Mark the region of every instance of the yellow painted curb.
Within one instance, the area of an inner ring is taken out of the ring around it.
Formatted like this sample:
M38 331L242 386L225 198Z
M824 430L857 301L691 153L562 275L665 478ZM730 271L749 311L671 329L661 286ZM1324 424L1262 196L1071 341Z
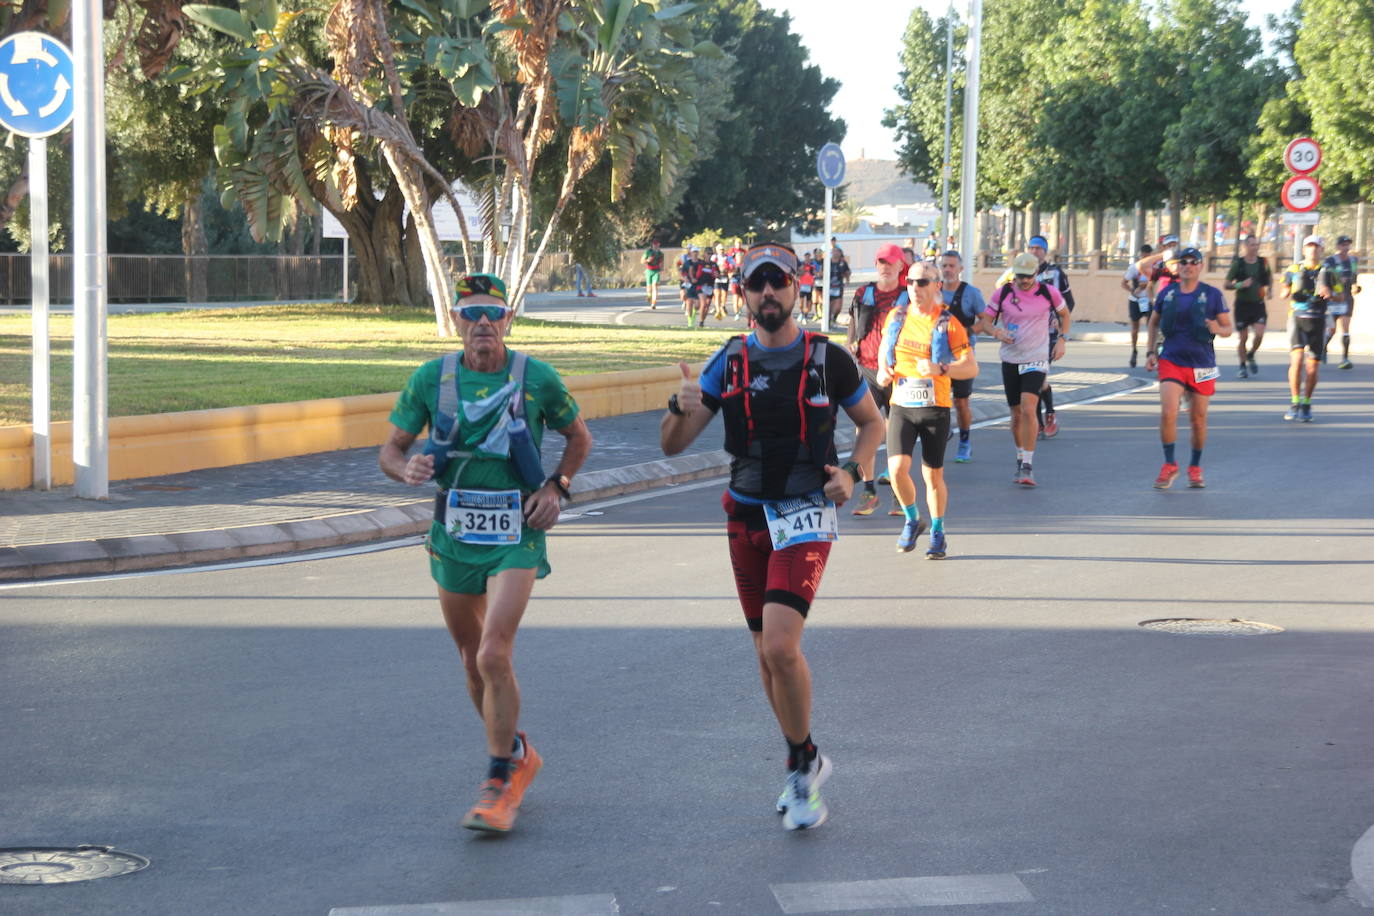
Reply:
M109 478L119 480L163 475L351 448L379 446L390 432L388 418L398 393L380 394L164 414L110 418ZM564 377L566 385L578 402L585 420L659 409L681 381L681 371L675 366ZM33 435L31 426L0 427L0 490L29 488L33 480ZM54 486L74 483L71 422L53 423L51 448Z

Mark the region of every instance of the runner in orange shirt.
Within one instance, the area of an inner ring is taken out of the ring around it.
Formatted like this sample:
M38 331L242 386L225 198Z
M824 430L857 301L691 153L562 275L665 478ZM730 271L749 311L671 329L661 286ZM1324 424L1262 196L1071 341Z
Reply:
M915 306L900 306L889 313L884 330L877 377L879 384L892 383L887 436L888 466L893 489L905 515L904 527L896 545L898 552L911 552L924 528L916 502L916 488L910 474L913 451L919 439L922 456L921 470L931 522L931 536L926 555L928 559L942 559L948 550L943 526L948 497L943 471L953 403L952 379L974 379L979 369L965 328L942 303L940 273L932 262L922 262L911 267L907 288Z

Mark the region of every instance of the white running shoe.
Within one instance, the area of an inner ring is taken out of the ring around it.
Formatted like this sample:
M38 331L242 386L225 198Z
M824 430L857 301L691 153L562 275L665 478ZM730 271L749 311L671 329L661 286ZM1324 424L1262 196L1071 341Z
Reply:
M828 809L819 792L820 787L831 775L833 767L829 759L823 755L818 755L807 770L796 770L789 773L786 786L778 801L778 808L783 814L783 827L788 830L809 829L817 827L824 823L828 816Z

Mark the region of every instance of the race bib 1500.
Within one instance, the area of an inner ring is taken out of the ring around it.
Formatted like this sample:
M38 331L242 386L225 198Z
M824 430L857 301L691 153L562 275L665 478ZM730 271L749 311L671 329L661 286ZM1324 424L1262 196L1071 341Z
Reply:
M800 543L812 541L834 541L838 538L836 509L834 502L820 494L798 498L764 503L765 517L773 547L777 550Z
M894 404L905 407L924 407L935 406L934 380L929 378L900 378L894 387L891 399Z
M520 542L522 531L521 494L519 490L470 490L450 489L445 516L445 527L454 539L463 543L485 545L515 544Z

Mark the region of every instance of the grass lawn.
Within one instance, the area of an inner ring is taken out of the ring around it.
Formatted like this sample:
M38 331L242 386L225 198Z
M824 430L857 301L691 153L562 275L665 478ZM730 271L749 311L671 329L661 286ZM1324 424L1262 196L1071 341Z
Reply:
M110 416L148 414L398 391L418 364L459 347L458 341L436 338L432 314L421 309L330 304L294 304L253 308L108 316L108 395ZM670 365L680 360L702 361L721 344L727 334L694 332L686 328L629 328L617 326L563 324L519 319L509 338L511 345L551 364L566 375ZM28 424L31 418L31 321L29 315L0 315L0 426ZM71 419L71 316L52 317L52 408L54 421Z

